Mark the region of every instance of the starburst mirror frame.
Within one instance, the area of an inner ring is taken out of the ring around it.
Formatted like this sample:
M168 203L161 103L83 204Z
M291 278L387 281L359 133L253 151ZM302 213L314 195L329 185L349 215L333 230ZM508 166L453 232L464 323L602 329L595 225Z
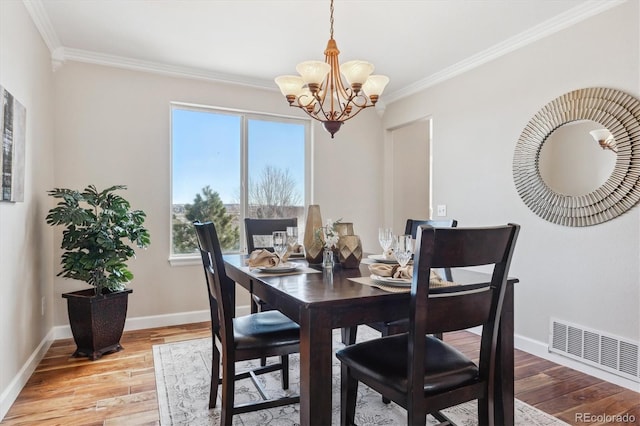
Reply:
M612 219L631 209L640 199L640 100L624 92L608 88L587 88L569 92L555 99L546 105L531 119L522 132L515 149L513 164L513 175L516 188L524 203L536 214L547 221L561 225L577 227L595 225ZM590 120L600 124L611 132L618 147L617 157L614 169L609 177L600 187L589 193L577 196L558 193L549 187L541 177L539 165L541 148L554 130L563 125L578 120Z

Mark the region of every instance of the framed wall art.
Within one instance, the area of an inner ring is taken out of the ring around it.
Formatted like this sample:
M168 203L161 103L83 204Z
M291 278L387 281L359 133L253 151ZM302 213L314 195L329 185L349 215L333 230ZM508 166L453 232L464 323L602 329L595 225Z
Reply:
M0 98L2 102L2 108L0 116L0 133L2 144L2 148L0 151L0 171L1 175L0 188L0 201L9 202L24 202L25 157L26 110L24 106L14 98L15 97L0 85Z

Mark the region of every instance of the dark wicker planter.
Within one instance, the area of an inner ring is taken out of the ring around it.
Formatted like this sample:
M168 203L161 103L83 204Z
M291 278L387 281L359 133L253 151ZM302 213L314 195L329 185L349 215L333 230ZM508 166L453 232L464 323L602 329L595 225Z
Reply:
M86 356L92 360L99 359L103 354L120 351L124 348L119 343L124 327L128 303L128 295L134 290L128 289L118 292L96 296L94 289L88 289L62 294L62 297L67 299L69 322L77 348L72 357Z

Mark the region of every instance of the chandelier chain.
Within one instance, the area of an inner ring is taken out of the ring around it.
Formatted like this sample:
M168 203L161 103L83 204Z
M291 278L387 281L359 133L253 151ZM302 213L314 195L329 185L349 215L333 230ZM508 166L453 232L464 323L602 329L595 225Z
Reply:
M334 31L334 2L335 1L331 0L330 5L330 39L333 39Z

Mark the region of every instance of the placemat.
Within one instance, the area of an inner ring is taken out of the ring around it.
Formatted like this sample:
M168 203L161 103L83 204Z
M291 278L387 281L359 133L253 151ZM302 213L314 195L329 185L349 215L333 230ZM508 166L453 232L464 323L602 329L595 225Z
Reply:
M380 284L375 282L369 277L359 277L357 278L347 278L350 280L361 284L370 286L378 288L389 292L398 293L409 292L411 287L403 287L391 286Z
M311 273L322 273L319 270L304 266L302 266L293 271L288 272L274 273L270 272L266 273L265 272L261 272L257 269L252 269L247 266L240 268L246 272L255 277L283 276L287 275L291 275Z
M411 291L409 287L405 287L391 286L378 283L374 282L370 277L359 277L357 278L349 278L349 280L374 287L376 287L386 291L396 293L407 292ZM435 281L435 280L430 283L430 288L436 288L453 286L458 285L457 283L448 281L441 280Z

